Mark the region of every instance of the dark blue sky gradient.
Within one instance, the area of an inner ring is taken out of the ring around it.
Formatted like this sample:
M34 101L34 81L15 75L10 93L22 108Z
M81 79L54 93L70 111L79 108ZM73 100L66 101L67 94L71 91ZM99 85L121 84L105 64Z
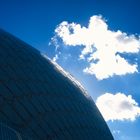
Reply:
M71 22L76 22L87 26L89 18L93 15L100 14L108 20L109 27L114 30L118 30L119 29L128 33L140 33L140 27L139 29L140 21L140 16L139 11L140 0L119 0L115 1L109 0L104 1L102 0L0 0L0 27L14 34L20 38L24 40L30 44L41 50L46 51L47 45L50 39L53 35L53 32L56 26L57 25L64 20Z

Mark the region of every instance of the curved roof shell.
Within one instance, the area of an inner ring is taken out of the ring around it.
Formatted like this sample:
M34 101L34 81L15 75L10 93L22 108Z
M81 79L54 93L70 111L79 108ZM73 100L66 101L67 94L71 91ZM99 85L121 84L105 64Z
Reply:
M53 64L49 59L44 58L40 52L24 42L10 34L0 29L0 122L15 130L17 132L24 136L34 140L114 140L109 130L107 125L104 120L93 101L87 94L80 84L76 80L57 65Z

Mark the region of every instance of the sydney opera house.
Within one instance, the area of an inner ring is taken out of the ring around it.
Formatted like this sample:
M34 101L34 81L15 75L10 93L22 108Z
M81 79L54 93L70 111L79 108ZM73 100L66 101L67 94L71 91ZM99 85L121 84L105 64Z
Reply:
M113 140L112 134L111 134L109 129L102 116L91 98L84 89L79 82L74 79L71 75L66 72L59 66L47 58L43 56L40 52L24 42L10 34L0 29L0 140Z

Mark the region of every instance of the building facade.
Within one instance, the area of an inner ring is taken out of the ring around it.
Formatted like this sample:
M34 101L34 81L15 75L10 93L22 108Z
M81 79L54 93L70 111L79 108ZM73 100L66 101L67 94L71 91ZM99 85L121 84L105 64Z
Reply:
M0 29L0 140L67 140L113 140L113 138L108 127L96 106L92 99L88 96L86 92L82 87L76 80L57 65L53 63L48 59L44 58L40 52L24 42L10 34Z

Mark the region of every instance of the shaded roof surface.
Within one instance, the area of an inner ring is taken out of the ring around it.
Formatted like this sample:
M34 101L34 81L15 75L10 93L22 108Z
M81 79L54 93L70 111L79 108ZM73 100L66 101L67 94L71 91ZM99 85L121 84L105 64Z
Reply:
M8 33L0 29L0 122L4 123L24 136L34 140L100 140L114 140L103 118L91 98L87 96L86 92L80 88L78 84L69 78L54 65L49 59L45 59L38 51L27 44Z

